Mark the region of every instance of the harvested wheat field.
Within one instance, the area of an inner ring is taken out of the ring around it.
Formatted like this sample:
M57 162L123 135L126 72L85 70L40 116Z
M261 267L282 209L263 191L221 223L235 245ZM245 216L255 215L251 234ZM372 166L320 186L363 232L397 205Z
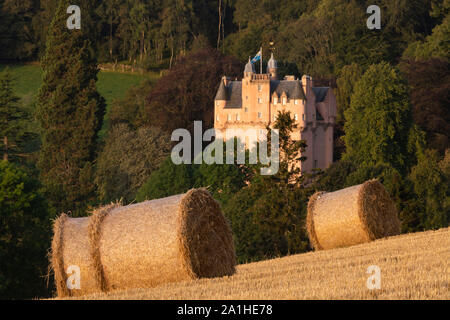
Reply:
M228 277L171 283L148 289L137 289L84 296L77 299L450 299L450 272L449 268L450 252L450 227L440 230L396 236L350 247L301 254L237 266L236 274ZM372 265L378 265L381 270L381 289L370 290L365 286L368 278L367 268Z

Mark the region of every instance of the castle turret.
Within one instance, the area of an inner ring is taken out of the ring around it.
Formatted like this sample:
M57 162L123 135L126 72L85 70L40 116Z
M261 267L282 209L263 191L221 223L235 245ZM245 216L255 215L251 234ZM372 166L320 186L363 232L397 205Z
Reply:
M274 58L273 53L271 55L270 61L269 59L267 67L267 71L270 75L270 77L272 80L276 80L278 79L277 70L277 62Z
M250 59L250 56L248 62L245 66L244 73L244 78L246 78L250 77L255 73L255 69L253 64Z

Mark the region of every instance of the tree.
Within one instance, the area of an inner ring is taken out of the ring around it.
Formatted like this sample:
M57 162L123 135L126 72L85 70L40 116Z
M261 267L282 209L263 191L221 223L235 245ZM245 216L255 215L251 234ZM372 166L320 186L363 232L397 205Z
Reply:
M450 63L440 59L433 58L426 60L406 60L402 62L401 69L404 73L410 87L410 93L414 119L415 124L426 133L427 147L438 150L442 156L446 149L450 147L450 114L449 110L450 102Z
M260 166L256 166L253 177L248 186L242 189L224 205L224 212L230 221L234 233L236 249L239 261L256 260L306 251L308 243L304 227L304 223L306 215L306 206L309 193L303 187L304 176L300 177L298 162L305 159L299 155L305 149L306 145L304 141L295 141L291 139L290 133L295 129L296 125L289 112L280 112L273 127L279 130L280 152L280 161L278 174L265 176L260 174Z
M152 127L148 128L144 127L134 130L129 128L126 124L120 124L112 128L107 137L105 142L105 146L99 155L97 160L96 181L101 201L106 202L114 201L123 198L127 203L133 200L139 188L147 181L150 176L159 166L169 153L171 144L170 137L158 128Z
M170 158L166 159L159 169L154 172L145 184L139 191L137 197L138 202L148 199L153 199L183 193L192 188L207 188L213 195L216 200L223 205L236 193L244 187L248 181L250 174L248 165L241 165L236 163L236 153L234 153L235 161L233 164L209 164L205 163L192 165L186 164L175 165ZM224 160L226 156L226 150L223 151ZM237 143L234 147L237 148Z
M336 81L337 85L336 93L337 107L337 116L334 131L334 154L333 158L336 160L340 159L345 151L345 144L342 138L344 134L344 127L345 119L344 112L350 107L351 99L356 82L360 79L363 73L363 68L356 63L352 63L352 64L344 66L341 70Z
M353 93L355 84L361 77L363 73L363 68L356 63L352 63L352 64L344 66L341 70L338 78L337 79L337 90L336 94L338 110L337 118L337 122L343 125L345 121L344 111L350 107L351 97Z
M450 220L450 207L449 198L450 194L449 181L443 170L439 167L439 159L436 151L432 150L427 150L419 157L417 165L413 167L408 178L412 184L415 195L416 202L414 206L417 211L415 213L418 218L418 229L421 230L435 229L447 227Z
M376 32L368 32L365 22L367 17L365 12L367 8L355 1L333 0L315 1L315 5L310 12L304 13L294 19L282 22L275 37L278 41L279 55L280 59L295 62L300 70L304 73L319 77L327 78L333 75L338 75L341 68L352 63L356 63L364 67L380 61L389 54L388 45L385 37Z
M46 201L38 191L39 185L37 181L29 177L14 164L0 160L0 216L2 221L0 225L0 299L22 299L49 296L44 277L47 272L48 261L46 257L47 251L50 245L50 217Z
M199 120L203 121L203 129L212 128L214 123L213 114L214 97L220 84L220 80L223 75L236 76L242 72L241 65L236 59L224 56L214 49L205 49L185 56L179 59L167 75L159 79L148 96L145 110L146 118L146 124L152 126L157 126L169 133L178 128L183 128L192 129L194 120Z
M345 134L344 139L346 146L346 152L343 158L355 161L357 165L374 166L381 162L391 166L403 175L415 160L414 152L409 148L411 131L413 130L412 115L406 84L397 71L387 63L380 63L369 68L355 85L350 107L344 113L346 121L344 128Z
M357 166L351 161L347 160L341 160L331 164L331 166L325 170L318 173L315 179L313 188L318 191L323 191L332 192L341 189L345 188L347 185L347 177L357 170Z
M147 181L139 190L136 197L136 201L142 201L156 199L178 194L184 193L193 187L194 183L193 172L192 166L185 164L175 165L169 156L161 165L160 168L152 173Z
M8 162L9 155L15 148L19 142L18 135L21 130L20 119L23 116L18 103L20 99L14 93L12 75L7 68L6 70L0 73L0 140L3 145L3 159Z
M85 26L80 30L68 30L66 23L67 16L66 11L70 1L65 0L60 3L50 27L45 55L42 60L43 76L43 83L38 95L37 117L41 130L42 144L38 164L42 181L47 190L47 196L52 205L59 211L63 211L71 209L81 212L87 203L93 201L95 196L95 187L93 183L93 164L96 154L98 133L101 127L105 109L105 102L96 89L96 83L98 70L95 58L91 55L91 45L88 39L89 29Z
M20 1L8 0L0 1L0 21L2 21L0 28L0 44L2 49L0 52L0 59L29 60L33 59L35 57L38 50L38 30L35 17L40 5L38 0L26 0Z
M145 108L147 95L151 90L153 83L150 79L144 79L140 85L131 87L126 93L126 96L122 99L113 101L111 108L108 114L109 118L108 124L110 128L122 123L126 124L131 128L136 129L145 125L146 119Z
M443 2L445 3L440 6L436 6L433 15L437 17L442 16L444 17L442 23L434 27L431 35L427 36L424 41L411 42L402 55L405 58L422 59L439 58L448 62L450 58L450 48L448 40L450 36L450 14L449 16L450 4L447 0Z

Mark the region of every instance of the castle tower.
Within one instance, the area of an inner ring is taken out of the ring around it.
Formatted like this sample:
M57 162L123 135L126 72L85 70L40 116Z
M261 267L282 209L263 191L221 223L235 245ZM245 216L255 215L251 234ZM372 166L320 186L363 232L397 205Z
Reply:
M268 74L270 74L270 79L272 80L276 80L278 79L277 70L277 62L274 58L273 54L272 52L270 60L268 61L267 70Z

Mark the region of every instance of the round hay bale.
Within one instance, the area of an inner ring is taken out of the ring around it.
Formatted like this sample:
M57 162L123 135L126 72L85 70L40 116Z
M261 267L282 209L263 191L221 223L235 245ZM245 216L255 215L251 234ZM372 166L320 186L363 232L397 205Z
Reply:
M309 199L306 225L311 245L316 250L329 249L354 245L371 241L384 237L396 235L400 233L400 222L397 216L397 210L395 204L391 199L388 193L383 186L378 180L371 180L362 184L329 193L323 192L317 192Z
M184 194L125 206L111 205L95 210L92 216L81 218L70 218L64 214L55 221L51 257L51 266L54 272L58 297L77 296L96 292L120 289L151 287L164 283L207 277L216 277L234 274L236 262L231 230L222 213L219 205L205 189L194 189ZM70 275L65 274L70 266L80 267L80 289L68 289L67 280Z

